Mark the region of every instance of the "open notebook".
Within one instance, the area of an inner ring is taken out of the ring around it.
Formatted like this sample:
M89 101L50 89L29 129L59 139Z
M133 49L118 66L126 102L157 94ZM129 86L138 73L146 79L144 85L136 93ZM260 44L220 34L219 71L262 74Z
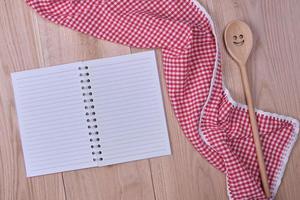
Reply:
M98 166L103 166L170 154L170 147L163 104L162 97L154 51L129 55L74 63L39 69L13 73L12 78L26 168L27 176L34 176Z

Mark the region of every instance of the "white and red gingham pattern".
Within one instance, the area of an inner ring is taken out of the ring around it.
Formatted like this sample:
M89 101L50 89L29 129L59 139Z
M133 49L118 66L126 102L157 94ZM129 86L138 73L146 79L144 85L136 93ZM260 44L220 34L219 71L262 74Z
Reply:
M149 48L161 48L163 53L163 60L164 72L170 99L177 118L184 133L198 152L217 168L226 174L227 179L228 193L230 199L265 199L260 181L254 146L246 107L233 101L228 92L223 86L222 79L221 67L218 63L218 53L217 44L212 23L205 10L194 0L25 0L28 4L44 17L53 22L96 37L134 47ZM273 198L276 193L292 146L297 135L298 125L296 120L274 114L257 111L257 117L269 180Z

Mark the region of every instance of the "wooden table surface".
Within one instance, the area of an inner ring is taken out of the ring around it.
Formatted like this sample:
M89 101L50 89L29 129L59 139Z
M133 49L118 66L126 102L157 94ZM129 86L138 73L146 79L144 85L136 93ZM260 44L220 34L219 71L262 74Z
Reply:
M22 150L20 140L10 77L11 72L64 63L132 53L138 51L143 51L96 39L50 23L35 14L30 8L25 5L25 0L0 0L0 172L0 200L204 200L227 199L225 187L225 176L207 163L193 148L187 141L180 129L172 111L163 82L166 109L172 150L172 156L139 161L105 167L74 171L32 178L26 178ZM201 2L212 16L217 26L219 41L223 41L221 35L226 24L233 19L241 19L249 23L255 34L255 40L254 51L248 63L251 85L256 105L261 109L300 118L300 22L300 0L274 0L270 1L240 0L202 0ZM300 198L300 143L297 142L290 159L277 198L281 200L295 200ZM244 102L241 83L238 68L228 56L224 50L223 43L219 42L223 53L223 69L226 84L236 100Z

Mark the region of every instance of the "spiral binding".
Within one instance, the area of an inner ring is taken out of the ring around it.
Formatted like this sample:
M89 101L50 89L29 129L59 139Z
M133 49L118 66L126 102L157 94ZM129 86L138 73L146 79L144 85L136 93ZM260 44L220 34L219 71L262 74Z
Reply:
M91 144L90 147L92 151L93 159L94 162L103 160L101 146L100 142L100 138L99 127L98 127L96 115L94 102L92 88L91 83L89 71L89 67L87 66L82 66L84 67L79 67L78 70L80 71L79 76L81 77L81 81L80 79L82 93L85 112L86 121L87 123L87 127L89 130L88 135L89 133L89 140Z

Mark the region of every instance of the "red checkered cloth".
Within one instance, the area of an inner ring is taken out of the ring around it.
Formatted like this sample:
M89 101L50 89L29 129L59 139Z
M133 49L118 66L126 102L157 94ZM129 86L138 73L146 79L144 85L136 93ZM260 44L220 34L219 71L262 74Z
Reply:
M229 199L265 199L260 179L247 108L233 100L222 82L222 76L218 49L213 24L210 17L202 6L195 0L26 0L26 2L42 16L53 22L98 38L134 47L149 48L158 48L162 49L164 72L170 99L177 118L184 133L199 153L217 168L226 174L228 193ZM257 110L257 117L272 197L274 198L280 184L289 155L298 135L299 124L297 120L290 118Z

